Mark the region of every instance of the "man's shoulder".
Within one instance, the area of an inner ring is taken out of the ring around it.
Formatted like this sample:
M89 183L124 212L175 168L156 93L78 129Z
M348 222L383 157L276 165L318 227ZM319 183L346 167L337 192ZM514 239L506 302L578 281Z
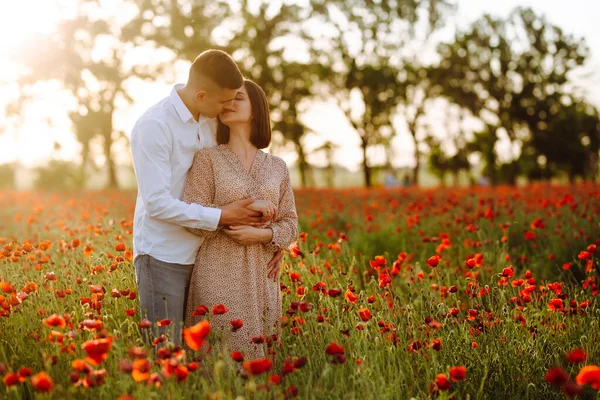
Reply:
M153 125L151 124L166 126L172 117L170 110L168 109L169 101L168 103L169 98L166 97L150 107L140 116L136 122L135 126L142 125Z

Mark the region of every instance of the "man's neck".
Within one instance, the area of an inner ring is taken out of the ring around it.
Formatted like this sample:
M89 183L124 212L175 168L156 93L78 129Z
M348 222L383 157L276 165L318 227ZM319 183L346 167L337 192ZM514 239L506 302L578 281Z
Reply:
M182 88L176 91L184 104L188 109L197 123L200 119L200 112L193 107L193 97L194 95L189 87L187 85Z

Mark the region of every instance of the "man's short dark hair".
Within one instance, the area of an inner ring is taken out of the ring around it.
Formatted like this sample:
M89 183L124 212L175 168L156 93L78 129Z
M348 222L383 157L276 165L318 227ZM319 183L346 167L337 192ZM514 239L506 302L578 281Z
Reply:
M208 79L221 88L226 89L237 89L241 87L243 83L243 76L234 60L230 55L223 51L214 49L210 49L203 52L195 59L190 68L189 77L189 83L196 84L201 82L203 78Z
M243 83L246 89L251 106L252 112L252 128L250 136L251 143L259 149L267 148L271 141L271 127L270 114L268 102L266 95L260 86L248 79L244 79ZM217 144L228 144L230 137L229 127L225 125L218 118L217 139Z

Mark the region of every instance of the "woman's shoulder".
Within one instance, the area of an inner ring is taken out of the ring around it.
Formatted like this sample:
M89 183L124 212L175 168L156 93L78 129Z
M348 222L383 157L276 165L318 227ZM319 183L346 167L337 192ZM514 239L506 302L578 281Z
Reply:
M273 166L287 169L287 165L285 161L280 157L265 152L267 159Z
M195 164L205 164L210 163L211 165L214 159L215 152L215 148L209 147L205 148L203 148L197 151L195 154L193 162Z
M206 147L199 150L196 153L197 156L205 158L210 158L214 157L214 155L218 153L220 145L216 145L218 146L210 147Z

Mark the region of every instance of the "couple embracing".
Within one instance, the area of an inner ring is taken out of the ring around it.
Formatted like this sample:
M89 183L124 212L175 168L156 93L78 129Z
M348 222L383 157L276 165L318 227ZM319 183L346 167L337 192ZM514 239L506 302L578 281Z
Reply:
M227 53L217 50L207 50L199 55L191 66L187 83L175 85L170 94L145 112L136 123L131 134L131 146L138 188L134 220L134 263L142 316L153 323L155 337L170 329L171 341L181 344L181 325L190 326L201 320L205 309L221 308L226 313L211 316L211 329L220 331L230 351L241 351L247 359L267 357L266 343L278 343L282 308L279 276L282 252L296 241L298 219L288 170L285 161L260 150L270 146L271 130L268 102L265 93L257 84L243 77L235 62ZM167 328L156 328L156 320L172 320ZM237 330L232 328L231 321L236 321Z

